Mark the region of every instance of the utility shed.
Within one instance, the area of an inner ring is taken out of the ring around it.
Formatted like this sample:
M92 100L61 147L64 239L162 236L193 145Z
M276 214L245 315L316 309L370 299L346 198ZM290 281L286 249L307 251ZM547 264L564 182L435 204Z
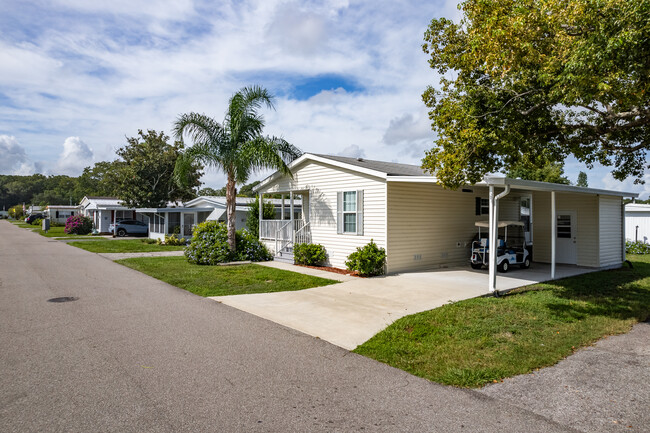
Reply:
M625 206L625 236L628 241L637 241L645 243L650 243L650 204L642 204L630 203Z

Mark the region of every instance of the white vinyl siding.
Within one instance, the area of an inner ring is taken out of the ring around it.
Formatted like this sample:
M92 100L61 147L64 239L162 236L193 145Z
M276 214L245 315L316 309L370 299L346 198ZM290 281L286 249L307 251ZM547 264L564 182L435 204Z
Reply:
M625 216L625 236L627 240L632 241L638 240L639 242L650 243L650 206L648 206L648 211L626 211Z
M599 219L598 196L590 194L556 192L556 209L558 213L562 211L576 211L576 220L574 225L577 247L577 266L599 267ZM533 245L533 261L545 263L550 263L551 259L551 193L546 191L541 192L535 191L532 195L534 240Z
M600 239L600 267L620 265L622 262L622 240L623 236L622 215L622 202L620 197L604 196L600 196L599 205Z
M386 188L384 179L314 161L307 161L294 169L293 179L284 176L262 190L264 194L278 192L285 193L292 190L298 194L308 191L308 213L313 243L322 244L326 249L331 266L345 268L345 262L349 254L373 240L380 247L386 248ZM357 191L357 236L343 235L337 233L338 208L337 193L346 191Z
M434 184L396 183L388 182L388 240L387 259L388 271L392 273L399 272L432 269L447 265L458 265L467 264L469 260L471 243L477 231L474 222L486 220L488 216L476 215L476 195L487 196L487 189L475 187L472 193L446 190Z

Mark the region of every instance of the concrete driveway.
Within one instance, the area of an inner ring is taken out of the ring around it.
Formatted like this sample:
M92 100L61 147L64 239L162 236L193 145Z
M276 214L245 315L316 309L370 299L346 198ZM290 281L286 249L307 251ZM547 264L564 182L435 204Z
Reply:
M268 266L330 278L344 280L339 284L299 291L215 297L211 299L319 338L351 351L401 317L439 307L446 304L487 294L488 278L487 271L478 271L467 268L446 269L427 272L418 272L371 278L359 278L339 275L281 263L269 262ZM497 279L497 286L501 291L536 283L550 279L550 269L548 265L534 263L529 270L514 269L506 274L500 274ZM558 266L556 270L558 277L566 277L594 271L592 269L569 266Z

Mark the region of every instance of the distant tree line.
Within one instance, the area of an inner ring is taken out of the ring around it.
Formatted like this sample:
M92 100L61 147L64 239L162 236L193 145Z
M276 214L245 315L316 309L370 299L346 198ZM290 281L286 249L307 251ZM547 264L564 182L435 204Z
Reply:
M191 165L185 174L186 178L180 183L173 176L176 162L183 149L182 143L178 141L172 144L168 144L169 138L162 132L151 130L147 132L139 131L137 137L127 138L127 144L116 151L118 159L111 161L102 161L85 168L79 177L60 175L46 176L42 174L35 174L26 176L14 175L0 175L0 206L7 210L13 206L21 204L45 205L78 204L84 196L108 196L121 198L128 206L139 207L156 207L165 206L168 201L185 201L196 197L201 184L202 166L197 163Z

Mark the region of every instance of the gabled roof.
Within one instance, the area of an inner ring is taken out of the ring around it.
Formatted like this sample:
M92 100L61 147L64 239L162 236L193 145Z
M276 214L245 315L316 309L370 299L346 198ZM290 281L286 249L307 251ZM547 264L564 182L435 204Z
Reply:
M387 176L430 176L421 167L417 165L371 160L363 158L356 158L319 154L312 154L315 156L326 159L331 161L371 170L385 174Z
M365 159L330 155L305 153L300 157L289 164L289 168L293 171L295 168L308 161L314 161L357 172L384 179L392 177L416 177L425 178L436 181L434 177L428 174L420 167L416 165ZM259 183L253 190L258 191L273 181L283 176L281 172L276 172Z
M388 182L438 183L434 176L428 174L420 167L416 165L377 161L358 158L306 153L288 165L292 171L297 167L307 161L315 161L358 172L363 173L383 179ZM487 176L475 186L502 186L509 185L514 188L543 191L560 191L590 194L599 194L626 197L638 197L638 193L580 187L576 186L509 178L501 176ZM260 182L253 190L258 191L284 175L278 171Z

